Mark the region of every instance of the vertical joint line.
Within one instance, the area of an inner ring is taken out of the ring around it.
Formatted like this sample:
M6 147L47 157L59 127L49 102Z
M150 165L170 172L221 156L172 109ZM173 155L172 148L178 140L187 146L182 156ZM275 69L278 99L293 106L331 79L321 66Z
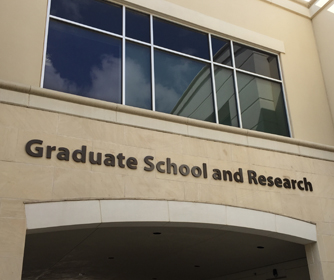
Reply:
M239 96L239 92L237 80L236 65L235 66L234 48L233 43L234 42L230 41L231 54L233 70L234 82L235 91L237 107L239 122L239 127L242 128L243 128L241 112L241 109Z
M209 44L210 59L211 73L211 77L213 94L214 102L215 117L217 125L219 122L218 109L217 96L215 78L214 66L213 61L213 55L212 46L211 35L210 33L208 34Z

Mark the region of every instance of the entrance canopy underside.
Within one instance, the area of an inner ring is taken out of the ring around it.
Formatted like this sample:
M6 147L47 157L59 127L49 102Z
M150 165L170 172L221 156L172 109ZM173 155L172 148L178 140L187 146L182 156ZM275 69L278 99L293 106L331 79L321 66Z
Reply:
M28 233L26 239L23 274L23 279L181 279L244 279L240 277L261 277L253 279L275 279L275 270L282 277L297 271L306 275L304 279L309 279L304 245L316 241L315 225L264 212L225 206L196 203L157 201L123 200L99 201L54 202L50 203L27 204L26 209Z

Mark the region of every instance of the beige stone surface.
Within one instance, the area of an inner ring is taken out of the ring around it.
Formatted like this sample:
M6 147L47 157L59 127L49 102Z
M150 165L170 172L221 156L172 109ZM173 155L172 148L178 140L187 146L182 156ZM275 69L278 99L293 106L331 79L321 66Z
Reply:
M331 262L334 263L334 236L324 235L323 234L322 238L325 245L326 259L327 262Z
M205 151L205 154L198 154L198 156L201 156L206 157L210 159L215 159L222 160L226 161L231 159L236 152L231 148L236 146L229 145L224 143L211 141L201 141L199 147L197 148L201 150L201 151ZM239 149L238 154L242 153Z
M159 120L152 118L141 116L123 113L124 112L118 112L117 115L117 122L127 125L134 125L140 127L147 127L151 129L162 131L165 131L175 133L186 133L188 127L184 124L176 123L177 124L170 123L172 122L164 121L162 117L161 119L163 120Z
M312 173L321 175L330 176L334 176L334 163L333 161L317 160L319 159L309 160L308 158L308 161L312 161L313 163L313 169ZM303 159L302 162L304 161L304 158L301 159ZM330 184L330 182L327 183Z
M0 100L3 102L17 104L25 106L27 106L29 101L29 95L25 93L18 92L4 89L1 88L0 91Z
M98 139L101 141L107 141L117 143L124 143L124 128L120 125L105 122L101 121L98 122L93 120L80 117L71 116L65 115L59 115L58 134L64 136L85 139L91 139L89 140Z
M130 177L128 176L124 178L125 188L125 198L145 199L182 200L184 200L184 188L182 183L177 181L156 179L149 178L143 177Z
M242 146L235 145L231 145L232 159L232 161L237 162L244 163L248 163L249 161L248 150L246 147Z
M334 235L333 227L333 223L322 222L318 222L317 225L317 232L322 235Z
M298 193L291 194L287 193L282 193L281 198L283 212L282 214L287 216L299 219L302 219L302 214L301 199Z
M324 276L324 279L332 279L334 274L334 262L324 262L322 265L323 272Z
M328 222L333 223L334 221L334 199L332 198L322 199L322 209L324 214L323 218L322 218L324 222Z
M53 113L49 112L16 106L12 106L7 104L0 103L0 125L12 127L15 127L19 129L23 129L27 131L41 132L50 133L56 133L58 120L58 114Z
M251 209L249 208L253 208L256 203L256 198L253 190L245 189L236 189L237 204L235 204L239 207Z
M15 256L22 256L23 252L25 239L26 229L25 219L0 218L0 257L2 258L10 256L14 257Z
M143 148L152 149L163 151L173 151L173 153L182 153L182 147L181 142L183 138L182 136L167 133L159 132L137 128L131 127L124 127L124 144L135 147L139 147Z
M334 120L334 114L333 116L334 108L334 82L332 77L334 61L334 58L331 46L333 45L334 41L334 36L331 28L334 24L334 20L333 13L330 13L327 9L333 5L334 1L329 1L327 7L321 11L314 17L312 21L316 39L320 59L327 92L333 120Z
M51 197L52 189L53 171L52 167L32 165L28 164L5 162L0 161L0 197L5 198L27 199L30 200L49 200Z
M5 0L0 2L0 34L2 41L0 57L1 65L6 67L1 67L0 72L0 77L3 79L13 81L30 85L39 86L42 67L42 62L44 42L47 7L47 1L43 0L16 2L18 1Z
M281 193L278 193L270 192L270 208L273 213L276 213L282 215L284 208L283 210L282 203L282 197Z
M301 208L302 214L302 219L306 221L309 221L314 223L318 221L322 221L324 215L322 207L323 203L323 199L315 197L312 196L314 195L307 195L305 192L305 196L300 199Z
M237 195L236 195L234 187L232 187L226 184L226 186L223 182L221 185L201 185L199 189L199 195L198 193L199 201L207 203L221 204L226 205L236 205L237 201Z
M123 198L125 197L124 176L110 173L94 172L93 171L91 178L91 190L90 197L95 198Z
M0 160L10 161L14 161L16 149L17 138L18 130L17 128L0 125Z
M231 143L241 145L247 145L247 137L244 135L235 134L222 131L211 130L209 129L193 126L189 126L188 128L188 132L189 136L190 136L207 139L208 140L212 140L221 141L227 143Z
M25 219L25 212L24 205L22 201L23 200L5 199L1 199L0 202L0 218L10 218L21 219Z
M92 175L90 171L82 170L76 170L64 168L55 168L54 173L54 179L52 193L52 197L54 200L71 199L89 199L91 196Z
M23 259L23 252L21 256L1 257L0 258L0 280L8 280L21 279Z
M198 183L198 184L184 182L183 184L184 190L185 201L195 202L199 200L199 189L201 186L202 185Z
M84 105L57 99L50 99L46 97L42 96L35 95L31 94L29 98L29 107L33 108L57 112L60 112L66 114L83 117L95 119L105 121L116 121L116 112L113 110L109 110L98 107ZM53 91L58 95L63 97L70 94ZM90 104L90 101L94 101L96 100L87 98L84 103ZM111 105L116 105L113 103L108 103ZM81 97L77 96L72 96L75 97Z

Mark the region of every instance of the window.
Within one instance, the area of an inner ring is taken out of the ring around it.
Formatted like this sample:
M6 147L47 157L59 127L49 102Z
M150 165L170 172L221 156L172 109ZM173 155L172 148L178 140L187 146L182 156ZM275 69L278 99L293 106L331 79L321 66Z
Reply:
M108 2L95 0L51 0L48 35L42 86L46 88L83 96L206 121L286 136L290 136L278 57L274 54L256 49L140 12Z

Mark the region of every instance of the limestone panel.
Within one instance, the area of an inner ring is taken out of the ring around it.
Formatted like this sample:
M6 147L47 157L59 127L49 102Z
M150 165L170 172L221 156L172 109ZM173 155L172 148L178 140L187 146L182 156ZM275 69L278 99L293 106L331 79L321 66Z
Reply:
M5 257L0 257L0 280L4 280L21 279L22 269L23 257L21 256L9 256Z
M225 144L225 143L210 141L202 141L204 142L203 145L206 151L206 154L202 155L198 155L204 157L222 160L231 160L232 156L232 152L231 145ZM201 149L201 147L198 148Z
M25 238L25 234L26 228L25 219L0 218L0 257L17 256L21 256L23 253Z
M262 149L249 148L248 151L248 156L251 163L256 166L274 167L278 167L276 165L276 163L273 159L275 158L275 152L271 151L261 150Z
M289 217L300 219L302 219L301 199L299 195L297 194L288 194L282 193L282 214Z
M273 212L272 207L271 193L269 188L269 190L259 191L254 192L254 205L256 208L256 209L267 212Z
M39 86L40 82L45 32L45 27L47 11L47 1L41 0L30 2L21 2L6 0L1 2L0 15L1 22L0 27L0 32L2 40L2 50L0 56L1 64L6 67L1 67L0 72L2 79L13 81L29 85Z
M119 175L107 173L99 172L92 172L91 175L91 189L90 196L93 198L124 198L125 196L124 181L124 177L123 175Z
M249 161L248 152L246 147L242 146L235 145L231 145L232 157L232 161L242 163L248 163Z
M53 99L50 103L50 99L46 97L35 95L30 95L29 102L30 107L39 109L46 110L63 113L71 115L89 118L105 121L109 121L116 122L116 113L115 111L92 106L80 104L72 102L69 102L58 99ZM86 98L84 102L85 104L89 104L90 102L94 103L94 101L100 102L104 103L102 101ZM57 96L68 95L67 93L55 92L54 94ZM107 105L112 106L113 103L110 103ZM78 98L84 98L83 96Z
M134 177L126 176L125 179L125 197L128 198L156 199L179 200L184 200L184 188L182 183L177 181L167 180L162 180L143 177Z
M81 170L67 169L59 168L55 168L54 177L54 184L52 192L52 197L54 200L71 199L87 199L91 198L91 183L92 185L91 178L91 171Z
M322 209L324 214L323 219L324 222L334 223L334 199L332 198L322 199Z
M323 206L322 208L323 203L323 199L318 198L313 196L313 195L308 196L305 194L300 200L303 220L312 222L321 221L323 220L324 213L323 212Z
M59 119L58 134L66 136L71 137L86 139L92 140L97 139L101 141L106 141L116 143L124 143L124 127L116 124L93 120L72 116L64 115L60 115Z
M206 145L208 141L203 140L190 137L182 137L182 153L186 155L204 157L209 157L208 150L208 146ZM216 155L219 154L219 150L217 148ZM212 152L210 152L210 155L212 155ZM214 150L214 145L212 147Z
M333 227L333 223L319 222L317 222L317 232L321 235L334 235Z
M26 106L28 105L28 101L29 95L20 92L12 91L4 89L0 89L0 100L3 102L8 103L12 103L21 105Z
M26 199L39 200L47 200L51 198L52 188L53 172L53 168L27 164L14 163L6 162L0 162L0 197L7 198Z
M184 182L183 185L184 189L185 201L187 201L194 202L199 201L199 189L201 186L202 185L198 183L198 184Z
M0 104L0 125L14 127L28 131L40 132L51 133L56 133L58 121L58 114L39 110L4 104Z
M223 131L212 130L194 126L189 126L188 129L188 135L191 136L206 139L220 141L227 143L230 143L242 145L247 145L247 138L245 135L241 135L232 133L230 133Z
M165 119L160 120L153 118L146 117L139 114L139 115L128 114L121 112L117 112L117 121L120 123L127 125L134 125L140 127L146 127L150 129L161 131L165 131L175 133L180 133L184 134L187 130L187 126L184 124L176 123L172 123L168 121L165 121ZM168 117L171 115L165 114L160 114L160 118L164 116Z
M255 202L256 198L254 197L255 195L253 190L243 189L236 189L236 192L237 202L236 206L246 208L253 208L256 203Z
M17 128L0 125L0 160L10 161L14 161L16 149L17 138L18 132Z
M282 214L283 212L282 201L282 197L281 193L270 192L270 208L273 213Z
M334 274L334 262L326 262L322 263L323 275L324 273L324 279L332 279ZM311 279L313 280L313 278Z
M23 202L21 200L7 199L1 199L0 202L0 218L8 218L25 219L25 211Z
M329 176L334 176L334 163L333 161L329 161L314 159L306 159L302 158L302 163L304 160L308 160L313 162L313 170L312 170L314 174L324 175Z
M182 148L181 141L183 140L183 136L172 134L154 131L131 127L124 127L124 135L125 139L124 144L135 147L138 147L158 150L165 151L172 151L175 153L182 153Z
M260 148L261 149L265 149L272 150L280 152L297 153L299 152L298 146L277 141L273 141L265 139L258 138L252 137L248 137L248 144L254 147Z
M334 263L334 236L324 235L322 237L323 243L324 241L325 246L324 250L325 250L326 257L325 261Z
M199 188L199 193L198 195L200 203L201 202L218 204L229 205L236 205L237 201L237 197L236 195L235 188L230 186L224 185L201 185Z

